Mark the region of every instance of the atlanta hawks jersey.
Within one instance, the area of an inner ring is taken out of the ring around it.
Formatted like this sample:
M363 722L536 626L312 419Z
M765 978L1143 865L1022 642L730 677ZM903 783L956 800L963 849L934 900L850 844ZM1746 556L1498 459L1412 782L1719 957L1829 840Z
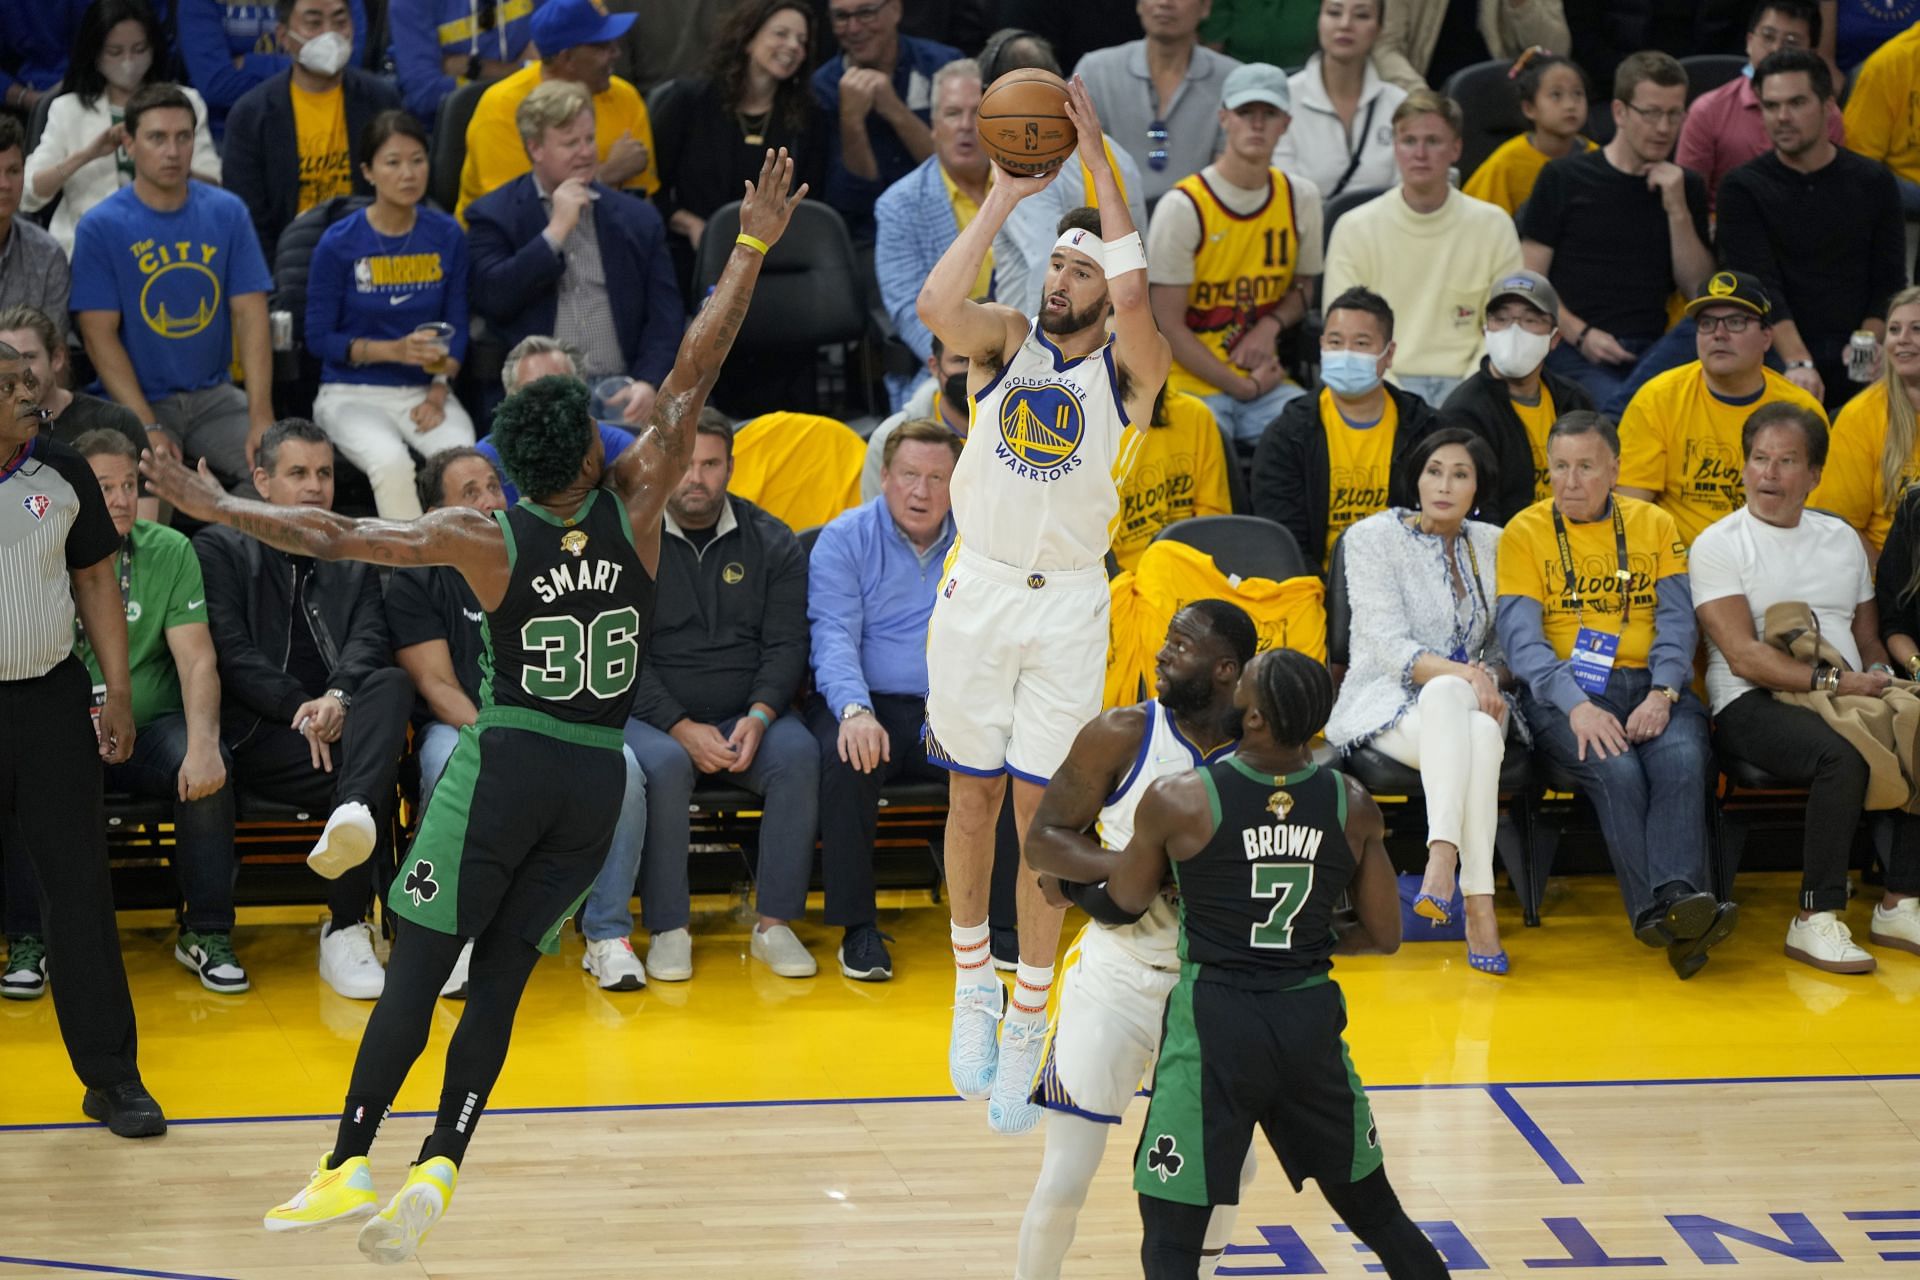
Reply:
M998 375L972 398L968 441L951 481L953 512L960 541L973 552L1019 569L1067 571L1099 566L1109 548L1109 529L1119 507L1118 479L1124 476L1139 438L1124 409L1112 340L1083 357L1065 358L1036 322Z
M1133 834L1135 813L1148 787L1157 779L1197 769L1227 756L1236 744L1229 742L1209 752L1189 741L1175 725L1172 714L1153 699L1140 705L1147 717L1147 728L1130 770L1103 807L1097 820L1102 845L1115 850L1124 849ZM1141 963L1170 969L1178 966L1179 919L1175 907L1162 896L1137 923L1126 926L1095 925L1107 932L1108 938Z
M1276 168L1268 171L1268 199L1257 211L1238 214L1223 203L1202 174L1192 174L1173 188L1192 202L1198 216L1201 240L1194 262L1194 278L1188 287L1185 324L1211 353L1231 367L1230 350L1253 325L1275 309L1293 286L1298 240L1292 182ZM1170 389L1201 396L1218 394L1219 389L1175 363L1169 376Z

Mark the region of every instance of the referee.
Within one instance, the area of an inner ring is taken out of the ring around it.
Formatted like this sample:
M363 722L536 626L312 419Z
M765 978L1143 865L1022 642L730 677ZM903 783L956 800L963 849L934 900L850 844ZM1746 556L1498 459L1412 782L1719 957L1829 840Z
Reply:
M10 727L0 738L0 830L12 819L39 880L57 1017L75 1072L86 1085L83 1112L125 1138L164 1134L166 1118L139 1078L134 1012L120 952L104 835L101 760L120 763L130 755L134 734L124 607L112 561L120 541L88 463L67 447L42 434L38 379L15 349L0 343L0 724ZM91 681L73 651L76 608L106 679L96 730L89 716Z

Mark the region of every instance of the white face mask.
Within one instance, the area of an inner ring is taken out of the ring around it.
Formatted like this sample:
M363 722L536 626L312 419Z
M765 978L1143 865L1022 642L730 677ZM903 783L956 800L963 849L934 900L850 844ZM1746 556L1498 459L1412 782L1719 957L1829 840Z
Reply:
M142 54L118 60L100 60L96 66L109 85L123 91L132 91L141 85L152 65L152 54Z
M297 60L302 67L322 77L332 77L346 65L351 55L352 45L348 38L336 31L327 31L306 41L298 51Z
M1506 378L1522 378L1532 373L1542 365L1551 347L1551 334L1534 334L1516 323L1500 330L1487 330L1485 334L1487 353L1495 371Z

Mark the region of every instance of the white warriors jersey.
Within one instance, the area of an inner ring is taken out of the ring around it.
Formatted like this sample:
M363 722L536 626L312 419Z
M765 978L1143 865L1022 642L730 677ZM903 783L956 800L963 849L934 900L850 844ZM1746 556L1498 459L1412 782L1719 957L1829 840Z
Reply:
M1157 779L1200 768L1230 754L1238 743L1228 743L1209 753L1191 743L1176 726L1172 715L1155 700L1140 704L1147 716L1147 729L1132 765L1099 814L1098 827L1103 847L1122 850L1133 836L1135 811L1149 786ZM1158 897L1141 920L1126 926L1095 925L1137 960L1158 968L1178 968L1179 918L1177 908L1164 897Z
M1142 433L1130 425L1122 402L1112 339L1084 357L1065 358L1036 322L998 376L972 397L968 441L951 480L952 509L960 542L976 554L1020 569L1069 571L1100 566L1109 548L1109 528L1119 508L1118 481L1126 475Z

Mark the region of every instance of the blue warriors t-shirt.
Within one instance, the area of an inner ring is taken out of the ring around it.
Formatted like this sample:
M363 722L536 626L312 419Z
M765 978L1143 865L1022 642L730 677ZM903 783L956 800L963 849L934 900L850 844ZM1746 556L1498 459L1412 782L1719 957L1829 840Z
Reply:
M136 186L123 188L87 212L78 222L72 259L71 310L120 312L120 337L130 356L144 396L150 401L227 382L234 346L229 306L234 295L271 292L272 281L244 202L222 189L191 180L187 200L176 212L155 211L138 198Z
M449 355L464 363L468 338L466 239L459 225L450 215L423 206L417 210L415 226L403 236L385 237L369 224L363 209L328 227L315 249L309 270L306 344L323 362L323 381L392 386L424 385L432 376L420 366L394 363L350 365L349 348L353 338L402 339L422 324L441 320L454 326Z

